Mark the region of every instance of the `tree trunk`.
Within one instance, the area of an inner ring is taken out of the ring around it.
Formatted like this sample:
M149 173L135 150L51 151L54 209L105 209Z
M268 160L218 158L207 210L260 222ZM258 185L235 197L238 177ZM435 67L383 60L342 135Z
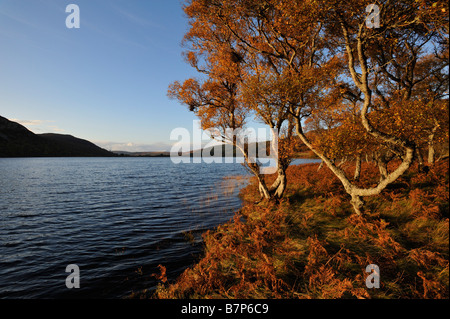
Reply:
M340 162L337 166L340 167L342 167L347 160L347 156L346 156L342 158Z
M264 199L269 199L270 197L270 193L265 182L261 176L258 176L258 180L259 184L258 188L260 193L260 201Z
M415 149L414 145L405 147L405 153L402 159L402 163L392 172L387 174L385 179L379 181L376 187L366 188L361 188L352 184L350 180L346 177L345 172L334 164L331 159L328 158L313 146L303 132L300 118L296 116L296 131L302 142L316 154L328 167L336 176L340 180L346 191L351 197L351 203L356 214L361 215L364 202L360 197L372 196L380 194L387 186L401 176L410 166L414 158Z
M380 175L380 181L382 181L387 178L389 174L388 170L387 165L395 156L392 152L388 151L387 152L381 153L377 153L375 159L379 169ZM417 152L417 150L414 151Z
M434 118L435 125L432 130L429 136L428 137L428 163L432 165L435 161L435 157L434 140L435 134L438 128L439 128L439 124L437 120L435 119Z
M429 136L428 147L428 163L432 165L435 161L435 152L433 140L434 138L434 134L433 134Z
M356 181L359 180L361 171L361 156L359 153L356 157L356 162L355 171L353 179Z
M249 170L257 177L258 181L258 188L260 195L260 199L258 202L263 201L261 200L281 199L283 196L287 186L286 170L289 165L289 162L281 162L278 157L277 164L277 177L270 187L267 186L263 173L261 173L261 166L250 158L246 149L237 143L237 147L243 152L246 164Z
M323 160L318 167L317 171L319 171L323 166L323 162L324 164Z
M290 159L286 159L280 158L280 154L278 148L278 136L280 128L279 126L270 126L272 133L271 153L273 153L277 160L276 164L277 168L276 172L277 174L277 178L268 189L269 191L270 199L275 199L277 200L282 198L286 189L287 185L287 180L286 171L291 161Z
M278 174L277 178L274 182L269 189L270 194L273 198L277 199L281 199L286 189L287 183L287 179L284 167L279 167L278 170Z
M360 72L356 71L354 57L354 47L352 47L347 27L342 20L341 25L346 46L348 68L354 83L364 96L364 101L360 115L361 122L366 132L376 139L379 142L390 146L390 150L401 150L398 155L402 160L401 164L391 173L386 171L385 178L379 181L376 187L366 188L361 188L351 183L343 170L338 167L326 156L314 147L305 135L302 128L300 113L300 108L294 113L291 109L291 113L295 115L297 133L304 144L320 157L341 182L347 192L351 197L351 203L356 214L362 214L363 202L360 197L377 195L391 183L399 177L410 167L414 157L416 145L411 141L387 134L376 129L371 123L367 114L372 103L372 92L369 86L369 69L365 52L363 32L365 32L365 27L361 23L356 39L356 50Z
M271 195L264 178L264 175L260 173L261 166L257 163L253 159L249 157L248 148L246 148L245 145L240 144L242 143L237 143L236 140L233 140L234 145L241 151L244 156L246 166L257 179L258 181L258 188L260 195L260 199L258 202L262 201L264 199L270 199Z
M430 164L434 164L435 160L435 153L434 146L432 143L430 146L429 144L428 155L428 163Z
M352 205L354 210L357 215L361 215L362 213L362 209L364 205L364 201L362 200L360 196L353 194L351 194L351 198L352 198L350 202Z
M423 170L423 166L424 164L422 155L418 146L416 149L416 157L418 161L418 171L421 172Z
M382 181L386 179L389 173L388 174L387 163L381 158L380 157L377 161L380 174L380 181Z

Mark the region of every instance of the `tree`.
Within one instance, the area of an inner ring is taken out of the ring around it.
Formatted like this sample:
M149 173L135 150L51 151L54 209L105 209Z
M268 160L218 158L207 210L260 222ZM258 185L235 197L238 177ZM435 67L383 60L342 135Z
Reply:
M390 102L401 104L409 102L413 94L414 86L425 79L415 80L414 68L423 53L420 49L433 39L440 38L442 34L436 31L442 29L442 25L427 21L423 12L426 8L407 1L403 2L381 1L379 5L382 25L379 29L368 29L365 24L366 20L365 13L360 9L365 7L370 3L366 1L355 1L344 3L334 1L319 2L324 14L322 19L326 30L326 34L330 41L339 44L345 51L347 62L347 67L352 83L363 95L360 116L361 122L366 132L386 147L403 162L392 172L386 172L377 185L371 188L361 188L353 184L338 167L323 154L314 148L316 152L341 181L352 198L351 202L356 212L360 214L363 203L361 197L379 194L386 186L394 181L409 168L413 160L416 149L414 141L398 134L398 131L379 128L375 125L373 120L377 117L381 120L383 113L377 109L390 109ZM298 120L298 132L305 144L312 146L300 129L301 125ZM389 63L396 71L395 76L386 68ZM390 52L389 61L385 58L386 51ZM395 82L396 87L386 80ZM411 39L415 41L412 46Z
M368 28L366 23L369 16L365 9L372 1L352 0L344 3L340 1L212 0L192 0L185 10L193 19L191 31L197 32L192 39L198 53L215 52L218 39L225 35L231 55L240 66L233 69L239 71L239 101L245 101L243 109L250 110L271 127L276 128L286 122L289 130L295 126L295 132L301 141L320 157L339 179L350 196L355 213L360 214L364 203L361 197L377 195L404 173L411 165L417 153L416 127L424 128L425 118L408 117L408 111L418 114L427 108L421 84L433 83L434 92L446 92L445 63L441 56L448 55L448 21L446 4L439 1L432 4L426 1L378 1L380 27ZM374 154L380 169L380 179L376 186L368 188L360 187L353 181L359 179L360 171L356 169L353 178L347 176L335 161L337 157L343 158L352 157L359 163L364 152ZM395 158L401 162L391 173L387 169L387 163ZM433 49L437 53L433 59L426 57ZM431 76L424 71L428 66L434 69ZM428 140L434 141L434 134L429 134Z
M185 54L187 62L207 78L202 80L194 79L188 79L182 84L175 82L169 87L169 97L175 98L190 108L201 120L202 128L210 131L211 137L218 141L231 144L238 148L244 156L246 166L258 179L261 198L272 199L278 199L282 197L286 188L287 181L285 172L290 162L291 147L284 147L288 138L278 139L279 133L286 119L285 115L280 114L277 119L270 117L271 114L247 104L243 96L243 79L249 76L245 73L249 70L244 61L246 52L234 43L233 36L228 30L216 28L208 21L208 14L193 3L184 9L190 19L191 28L184 38L185 43L189 43L191 47ZM249 145L245 135L245 119L252 115L256 115L259 120L269 125L272 132L271 153L276 159L276 180L269 186L267 185L263 173L264 169L249 149ZM279 141L282 147L278 148Z

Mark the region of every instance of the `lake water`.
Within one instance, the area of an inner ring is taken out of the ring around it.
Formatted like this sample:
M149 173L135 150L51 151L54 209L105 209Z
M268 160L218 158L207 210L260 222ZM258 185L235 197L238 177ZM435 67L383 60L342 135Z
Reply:
M246 183L246 178L231 178L248 174L240 164L173 163L169 158L24 158L20 159L0 159L0 298L121 298L144 289L153 289L158 282L151 274L159 273L158 264L166 266L169 280L173 280L187 267L196 261L202 248L201 236L203 232L229 220L241 205L238 192ZM66 284L66 267L70 264L76 264L80 271L80 289L67 289Z

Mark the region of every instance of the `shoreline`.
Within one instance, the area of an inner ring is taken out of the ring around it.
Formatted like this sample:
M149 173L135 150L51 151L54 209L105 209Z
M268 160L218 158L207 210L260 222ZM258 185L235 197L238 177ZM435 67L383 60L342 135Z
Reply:
M361 218L354 214L339 184L323 168L318 174L316 164L297 165L290 168L290 179L299 184L291 188L280 205L252 205L255 186L250 184L240 191L245 203L232 220L203 234L204 248L203 255L199 262L185 270L174 282L166 283L160 282L154 295L146 297L159 299L224 298L228 299L319 298L331 299L338 298L394 298L448 298L448 198L438 201L443 191L448 191L448 161L443 161L433 168L433 177L413 170L398 182L396 188L367 201L371 211ZM370 290L365 285L364 270L368 263L378 264L383 274L382 289ZM433 180L438 186L429 186L428 193L434 194L432 198L413 197L424 191L422 180ZM437 212L430 216L424 208L436 202L431 198L438 200ZM422 261L424 254L430 255L432 269ZM432 286L425 286L429 279L436 283ZM405 188L406 180L413 184ZM370 169L369 165L364 165L364 169ZM422 228L425 221L428 228Z

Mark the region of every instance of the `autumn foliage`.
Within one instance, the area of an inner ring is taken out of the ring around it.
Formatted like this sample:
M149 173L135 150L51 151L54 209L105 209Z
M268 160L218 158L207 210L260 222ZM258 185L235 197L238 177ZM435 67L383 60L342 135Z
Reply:
M200 118L203 128L214 128L223 141L236 145L236 141L225 137L226 129L245 128L250 120L256 120L280 135L276 173L269 176L260 174L258 165L248 162L248 154L243 155L255 178L242 194L247 203L230 222L204 234L205 256L194 266L186 270L176 282L158 287L156 297L164 298L448 298L448 139L448 83L449 52L448 3L443 1L377 1L380 24L376 27L367 26L369 0L336 1L222 0L190 0L184 8L190 27L184 38L186 61L200 73L199 78L173 83L169 88L169 96L177 99ZM365 286L365 266L376 263L381 269L382 289L369 290ZM288 166L298 150L305 147L323 162L319 165Z
M159 298L449 298L449 268L448 161L439 161L427 174L414 172L404 176L387 191L367 203L369 212L363 217L352 214L351 207L345 200L345 190L330 170L323 168L317 172L318 164L294 166L288 169L288 176L296 186L288 188L286 197L280 205L270 204L266 206L251 204L256 184L252 184L243 190L242 196L249 201L229 222L204 235L205 252L199 262L184 272L177 280L165 285L160 284L154 296ZM368 289L365 284L366 273L365 269L370 263L380 266L381 284L380 289ZM372 164L363 164L364 176L377 172L377 168ZM375 182L368 179L362 183Z
M190 0L184 7L190 27L184 38L186 61L199 72L199 77L173 83L169 88L169 96L178 100L199 117L203 128L214 129L213 138L240 147L235 138L226 135L226 131L246 128L251 119L267 125L271 132L277 160L276 177L272 184L267 184L261 175L259 166L242 148L247 166L258 179L260 199L281 199L289 182L285 171L295 153L293 141L306 146L329 167L342 183L356 214L364 213L364 198L377 195L407 171L415 160L423 167L424 152L428 152L427 159L430 165L435 162L436 146L448 141L448 74L448 4L442 1L377 1L378 26L369 26L368 21L373 18L366 9L373 3L367 0L341 1L294 1ZM370 157L378 163L380 177L377 183L367 188L354 183L361 175L359 163L363 157ZM349 175L340 166L337 161L357 161L356 171ZM276 148L276 135L281 140L286 147ZM392 162L399 164L388 171L387 165ZM437 151L444 156L446 149Z

